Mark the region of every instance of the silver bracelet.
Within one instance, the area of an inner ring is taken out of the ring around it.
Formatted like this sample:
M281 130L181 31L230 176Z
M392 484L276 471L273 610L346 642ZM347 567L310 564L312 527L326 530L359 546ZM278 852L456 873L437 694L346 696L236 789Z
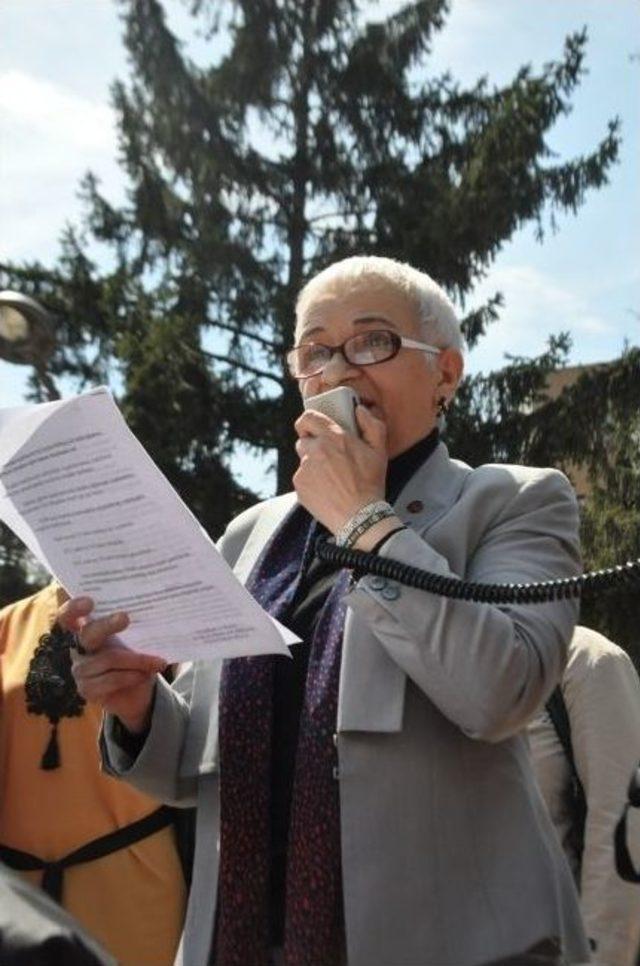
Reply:
M364 521L352 532L343 546L346 549L353 547L357 542L359 538L376 524L382 520L387 519L395 515L393 511L381 510L372 514Z
M369 503L356 512L340 529L336 535L335 540L337 546L348 547L355 543L360 536L376 523L395 514L392 506L386 501L380 500Z

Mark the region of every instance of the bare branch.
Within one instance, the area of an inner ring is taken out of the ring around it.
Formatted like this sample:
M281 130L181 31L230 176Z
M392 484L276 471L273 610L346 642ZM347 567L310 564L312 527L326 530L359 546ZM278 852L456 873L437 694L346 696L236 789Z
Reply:
M323 213L306 219L309 225L324 219L336 217L344 218L357 216L361 217L375 212L376 210L375 206L371 206L364 210L353 210L349 211L339 210Z
M252 340L264 346L269 349L276 351L284 351L284 347L277 343L257 335L249 333L227 323L216 321L211 323L212 326L229 331L244 338Z
M238 368L251 373L261 378L266 378L276 382L279 386L284 387L284 379L268 371L262 370L239 361L230 357L202 350L202 354L209 359L226 363L230 366Z

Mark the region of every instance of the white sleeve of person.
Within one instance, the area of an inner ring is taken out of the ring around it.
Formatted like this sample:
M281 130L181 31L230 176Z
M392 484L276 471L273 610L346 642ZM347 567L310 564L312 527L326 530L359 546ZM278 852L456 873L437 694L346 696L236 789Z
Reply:
M640 888L620 879L615 870L613 835L626 799L629 779L640 758L640 681L628 655L601 635L580 626L576 631L563 684L563 691L570 720L573 751L577 769L588 801L580 886L582 910L588 936L596 941L595 962L601 966L634 966L640 942Z

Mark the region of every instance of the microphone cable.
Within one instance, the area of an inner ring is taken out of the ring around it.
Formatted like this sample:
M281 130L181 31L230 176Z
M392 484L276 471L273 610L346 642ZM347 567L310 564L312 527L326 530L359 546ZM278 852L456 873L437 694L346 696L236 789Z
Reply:
M315 544L316 553L321 560L341 568L352 568L361 576L368 574L381 577L443 597L500 605L507 604L533 604L567 599L592 597L600 594L632 589L640 586L640 558L621 565L585 573L574 577L528 583L485 583L462 580L456 577L425 571L390 558L383 558L373 553L336 546L325 537L319 537Z

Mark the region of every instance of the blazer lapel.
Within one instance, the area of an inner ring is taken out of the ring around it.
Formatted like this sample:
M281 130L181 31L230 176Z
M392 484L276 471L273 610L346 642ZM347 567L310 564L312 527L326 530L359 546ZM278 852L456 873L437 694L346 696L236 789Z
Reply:
M352 611L348 610L345 626L338 707L338 731L395 732L402 730L406 675L392 660L384 648L362 620L358 620ZM457 500L470 469L464 464L450 459L445 445L440 443L431 456L406 484L394 505L397 514L405 524L423 537Z
M444 443L439 443L429 459L417 470L404 487L394 505L395 511L405 524L415 531L424 535L451 507L458 499L466 478L471 470L467 465L449 457L447 448Z
M233 568L233 572L240 582L245 584L248 577L262 550L274 532L297 503L297 497L294 491L275 498L267 503L258 518Z

